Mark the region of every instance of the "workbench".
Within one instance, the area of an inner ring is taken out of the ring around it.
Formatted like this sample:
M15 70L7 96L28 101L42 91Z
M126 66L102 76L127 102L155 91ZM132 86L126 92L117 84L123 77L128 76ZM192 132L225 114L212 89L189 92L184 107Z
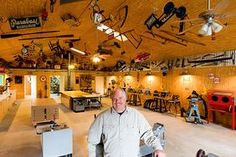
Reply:
M59 110L58 105L54 99L52 98L35 98L37 99L32 99L31 104L31 114L32 122L34 126L38 123L46 122L50 121L54 121L58 119L59 119Z

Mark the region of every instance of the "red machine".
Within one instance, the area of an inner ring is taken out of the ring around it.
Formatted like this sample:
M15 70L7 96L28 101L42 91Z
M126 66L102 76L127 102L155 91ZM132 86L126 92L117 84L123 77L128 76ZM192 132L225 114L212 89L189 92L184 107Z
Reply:
M212 90L208 91L208 115L208 123L211 119L211 116L213 111L224 113L228 113L232 115L232 129L235 129L235 116L236 96L236 91L222 90Z

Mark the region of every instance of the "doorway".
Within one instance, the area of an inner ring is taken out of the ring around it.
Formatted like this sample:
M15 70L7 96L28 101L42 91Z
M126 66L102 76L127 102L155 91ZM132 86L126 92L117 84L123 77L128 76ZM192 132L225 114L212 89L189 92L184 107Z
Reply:
M24 97L27 98L36 98L36 76L34 75L25 75L24 78L25 82L24 80L24 92L25 90L24 94Z
M102 76L96 76L95 79L95 89L96 93L99 93L100 95L104 95L104 77Z
M50 96L51 98L55 98L59 96L60 95L61 87L61 83L62 85L61 81L61 77L59 76L50 76Z

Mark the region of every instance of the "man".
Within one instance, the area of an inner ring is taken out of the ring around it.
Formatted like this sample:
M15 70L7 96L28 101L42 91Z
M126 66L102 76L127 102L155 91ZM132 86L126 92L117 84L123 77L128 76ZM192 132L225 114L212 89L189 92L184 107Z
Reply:
M153 147L155 156L161 157L165 157L165 154L159 140L155 137L150 126L146 120L143 115L136 110L132 108L127 107L126 104L127 97L125 91L119 88L115 90L112 100L112 107L100 113L91 126L89 130L88 141L89 157L98 157L102 156L107 157L138 157L139 151L139 147L140 139L144 141L144 143L148 145ZM99 155L98 153L101 152L98 147L101 142L103 145L103 153Z

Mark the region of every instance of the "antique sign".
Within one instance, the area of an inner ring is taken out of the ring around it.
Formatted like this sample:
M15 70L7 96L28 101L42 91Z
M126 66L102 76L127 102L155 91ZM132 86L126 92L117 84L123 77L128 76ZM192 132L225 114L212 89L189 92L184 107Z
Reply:
M25 17L23 18L9 18L9 23L12 30L20 29L31 28L39 27L41 26L39 17Z

